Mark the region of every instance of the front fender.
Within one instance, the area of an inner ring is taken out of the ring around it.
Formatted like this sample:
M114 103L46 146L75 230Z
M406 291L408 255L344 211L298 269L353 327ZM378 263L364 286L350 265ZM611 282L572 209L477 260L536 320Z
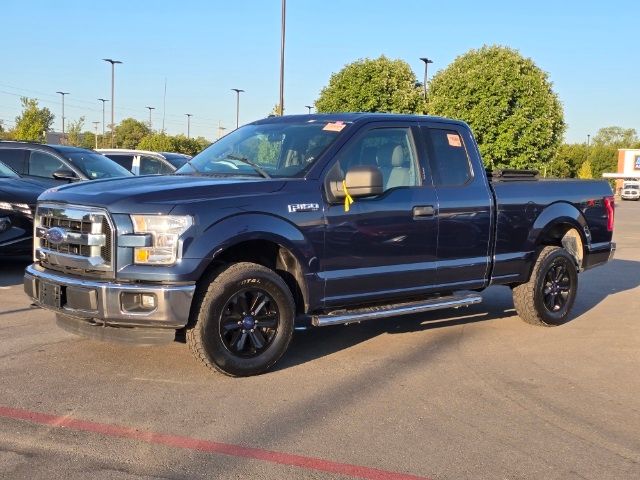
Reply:
M287 248L296 258L304 274L314 273L317 267L317 253L312 243L295 224L275 215L250 213L248 214L237 214L223 219L210 226L191 242L187 253L188 257L213 259L227 248L242 242L252 240L268 240ZM322 228L320 223L317 228Z

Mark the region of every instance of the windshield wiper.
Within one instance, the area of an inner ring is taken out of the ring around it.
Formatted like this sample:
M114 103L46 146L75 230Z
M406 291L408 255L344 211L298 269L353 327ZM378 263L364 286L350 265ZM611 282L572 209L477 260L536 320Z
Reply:
M238 156L231 154L225 156L225 159L230 159L240 161L250 166L260 174L263 178L271 179L271 176L261 167L254 162L250 160L245 157Z

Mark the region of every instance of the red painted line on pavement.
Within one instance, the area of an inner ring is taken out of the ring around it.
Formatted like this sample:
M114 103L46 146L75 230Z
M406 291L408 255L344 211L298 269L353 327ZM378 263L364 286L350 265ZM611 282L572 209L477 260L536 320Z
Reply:
M61 428L67 428L78 431L90 432L112 437L124 438L185 449L265 461L272 463L299 467L305 469L332 473L370 480L430 480L425 477L421 477L373 468L330 461L317 458L211 441L187 437L140 430L128 427L100 423L78 419L66 416L59 416L4 406L0 406L0 417L29 421L33 423Z

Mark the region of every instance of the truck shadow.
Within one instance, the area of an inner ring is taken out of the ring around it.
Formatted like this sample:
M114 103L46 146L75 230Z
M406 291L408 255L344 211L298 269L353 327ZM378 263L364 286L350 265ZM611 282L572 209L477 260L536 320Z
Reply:
M303 332L297 332L286 355L278 364L276 369L284 369L344 350L383 334L408 333L482 322L507 320L518 316L513 307L511 291L508 287L490 287L482 293L484 303L458 309L451 309L371 321L346 326L342 325L310 329ZM579 275L579 289L575 305L568 323L591 310L610 295L640 287L640 262L615 259L602 266Z
M24 269L32 262L28 256L24 256L22 257L12 257L8 258L4 257L0 257L0 287L5 287L17 285L22 285L23 281Z

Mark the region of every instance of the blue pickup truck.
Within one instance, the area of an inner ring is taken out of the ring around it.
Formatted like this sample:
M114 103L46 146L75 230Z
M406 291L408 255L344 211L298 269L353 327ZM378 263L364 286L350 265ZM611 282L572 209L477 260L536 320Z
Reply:
M223 137L172 175L110 179L58 187L40 196L35 217L34 263L25 270L24 289L36 304L55 313L60 327L93 338L148 344L185 338L194 354L207 366L234 377L266 372L286 352L296 325L322 327L480 303L480 291L491 285L511 286L516 310L524 321L548 327L566 322L575 301L579 272L607 262L613 254L614 203L611 188L606 181L540 180L532 171L485 171L473 134L465 123L444 118L385 114L335 114L274 117L248 124Z

